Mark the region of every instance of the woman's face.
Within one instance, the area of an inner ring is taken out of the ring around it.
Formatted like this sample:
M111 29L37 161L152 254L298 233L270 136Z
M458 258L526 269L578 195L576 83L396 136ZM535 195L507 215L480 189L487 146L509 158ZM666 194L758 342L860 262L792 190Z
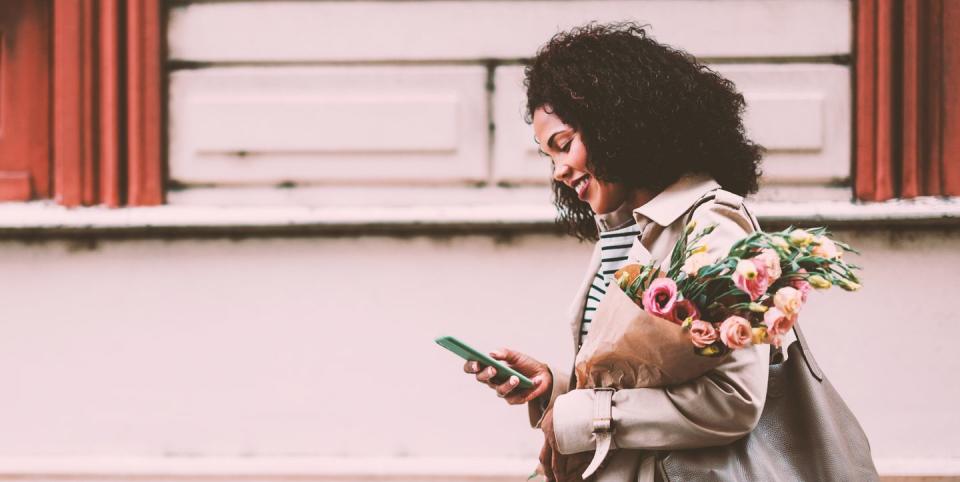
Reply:
M554 167L553 178L576 192L580 200L588 203L595 214L604 214L613 211L622 205L630 194L630 190L622 184L605 182L595 178L587 166L588 154L578 132L566 124L546 106L536 109L533 116L535 140L540 147L540 151L552 159Z

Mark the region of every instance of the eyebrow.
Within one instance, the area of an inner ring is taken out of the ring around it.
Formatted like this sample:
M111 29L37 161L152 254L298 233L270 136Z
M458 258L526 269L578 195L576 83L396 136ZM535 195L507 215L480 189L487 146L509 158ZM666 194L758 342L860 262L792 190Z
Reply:
M551 134L547 141L547 146L555 150L558 150L558 146L556 146L555 141L556 136L566 131L568 129L561 129ZM540 144L534 136L535 143L539 146ZM542 149L537 149L541 152L543 152Z

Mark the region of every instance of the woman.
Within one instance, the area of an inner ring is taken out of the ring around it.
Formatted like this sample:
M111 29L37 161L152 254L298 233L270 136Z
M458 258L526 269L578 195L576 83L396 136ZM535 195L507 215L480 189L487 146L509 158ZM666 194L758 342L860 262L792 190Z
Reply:
M705 241L712 254L725 253L733 242L752 231L754 222L743 206L742 197L756 190L762 149L745 137L741 116L745 103L732 84L685 53L657 43L634 23L604 25L592 24L555 35L526 68L527 107L540 149L553 163L553 189L560 220L576 238L598 242L571 316L575 350L589 334L590 321L615 271L628 262L656 260L669 263L669 252L689 218L701 226L718 225ZM535 381L534 389L520 390L514 377L499 386L490 382L494 369L467 362L464 370L490 386L510 404L528 403L532 425L543 430L546 442L540 460L549 479L578 480L601 443L609 439L613 448L594 477L598 480L655 480L656 454L673 449L704 447L729 443L750 432L759 420L766 392L769 347L759 346L736 351L721 366L690 382L663 388L623 389L613 393L576 388L567 371L550 367L523 353L507 349L492 354ZM603 424L610 417L612 433Z

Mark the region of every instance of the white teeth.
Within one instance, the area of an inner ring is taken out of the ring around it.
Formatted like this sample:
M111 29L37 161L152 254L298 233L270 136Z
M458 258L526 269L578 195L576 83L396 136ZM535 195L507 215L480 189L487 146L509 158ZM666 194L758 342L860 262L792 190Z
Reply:
M586 188L588 183L588 177L582 177L573 187L580 197Z

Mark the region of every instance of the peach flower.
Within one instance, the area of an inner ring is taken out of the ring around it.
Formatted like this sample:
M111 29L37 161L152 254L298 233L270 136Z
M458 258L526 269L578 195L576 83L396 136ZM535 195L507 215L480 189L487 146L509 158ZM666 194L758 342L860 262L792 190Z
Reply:
M712 256L705 252L700 252L693 254L687 258L682 267L682 271L691 276L696 276L700 269L711 264L715 261Z
M764 323L767 327L767 331L771 344L777 347L780 347L781 336L789 332L792 328L796 321L796 316L789 316L777 308L772 308L764 314Z
M654 315L667 319L671 319L674 304L677 298L677 287L674 281L669 278L658 278L653 280L643 294L643 303L645 310Z
M842 257L842 250L830 239L824 236L817 236L814 241L815 245L811 250L811 254L828 259L838 259Z
M790 247L789 243L783 238L775 234L774 234L770 241L773 245L779 248L784 251L789 251Z
M799 247L805 247L813 242L813 237L810 233L805 230L801 229L795 229L789 233L789 240L792 245Z
M789 286L778 289L773 298L774 304L779 310L788 316L796 316L799 312L803 303L803 296L800 290Z
M711 323L701 320L694 320L691 324L689 333L692 343L698 348L703 348L713 343L717 340L718 334L716 329Z
M743 348L750 344L753 335L752 328L748 320L739 316L730 316L720 325L719 336L721 341L728 347L732 349L738 349Z

